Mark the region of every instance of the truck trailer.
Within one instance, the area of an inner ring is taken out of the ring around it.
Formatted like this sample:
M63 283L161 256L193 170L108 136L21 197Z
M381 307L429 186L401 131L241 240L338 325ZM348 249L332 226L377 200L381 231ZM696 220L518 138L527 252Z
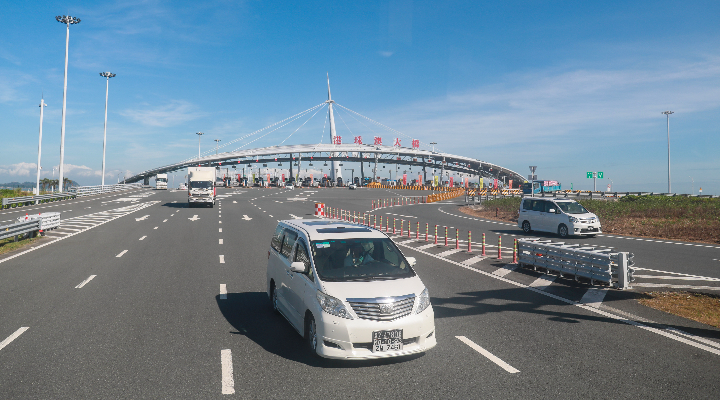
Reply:
M216 192L215 186L216 174L216 169L213 167L188 167L188 182L187 186L188 190L188 206L193 207L196 205L208 205L212 208L215 204Z

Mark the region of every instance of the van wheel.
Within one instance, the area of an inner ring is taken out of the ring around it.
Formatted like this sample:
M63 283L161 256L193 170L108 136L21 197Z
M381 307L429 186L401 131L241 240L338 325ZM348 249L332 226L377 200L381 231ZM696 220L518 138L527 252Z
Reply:
M279 314L278 303L278 297L274 282L271 282L270 293L271 303L273 311L277 314Z
M524 221L522 224L522 228L523 230L526 234L532 232L530 224L528 221Z
M568 235L568 229L566 225L565 224L561 224L558 228L558 235L562 238L566 238Z
M317 335L316 324L313 316L310 313L307 318L306 327L306 338L308 342L309 348L313 354L317 355L317 350L318 340Z

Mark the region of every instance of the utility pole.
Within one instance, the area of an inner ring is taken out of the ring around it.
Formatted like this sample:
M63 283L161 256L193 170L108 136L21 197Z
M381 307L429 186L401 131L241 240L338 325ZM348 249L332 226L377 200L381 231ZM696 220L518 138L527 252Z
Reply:
M65 131L66 109L67 80L68 60L69 38L69 26L72 24L78 24L82 21L78 18L70 16L56 16L56 21L66 24L66 42L65 57L64 80L63 102L62 109L61 139L60 152L59 177L59 184L60 192L62 192L64 187L64 147Z
M218 153L218 145L220 140L221 142L221 139L214 139L214 140L216 143L216 156Z
M39 106L41 110L40 115L39 137L38 156L37 170L36 189L36 195L40 195L39 185L41 170L41 149L42 139L43 117L43 111L45 106L48 106L44 102L44 98L41 97L41 102Z
M667 131L668 153L668 193L672 193L671 188L671 180L670 159L670 146L669 125L669 115L675 113L672 111L665 111L661 114L665 114L667 118Z

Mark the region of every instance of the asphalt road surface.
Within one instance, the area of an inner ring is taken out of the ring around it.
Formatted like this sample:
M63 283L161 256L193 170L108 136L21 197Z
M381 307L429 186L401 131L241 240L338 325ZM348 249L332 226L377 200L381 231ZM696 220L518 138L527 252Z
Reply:
M525 236L516 226L485 221L462 214L453 202L389 207L373 211L374 216L412 222L411 237L391 235L406 255L417 257L416 271L429 289L435 313L438 345L427 353L391 360L357 361L324 360L310 354L301 338L284 319L272 313L265 289L265 272L270 239L278 219L314 218L314 201L357 212L370 212L371 199L422 194L378 189L218 189L219 198L215 208L187 208L186 192L144 190L30 207L0 213L0 221L11 221L27 212L61 211L63 225L23 250L0 256L0 397L4 399L109 398L403 398L720 398L720 330L639 306L631 299L633 292L657 285L696 287L717 293L720 283L720 250L717 246L606 236L565 240L634 252L638 276L631 292L597 287L510 265L512 238ZM497 236L504 237L503 260L497 260ZM488 254L482 257L479 240L486 233ZM436 223L441 228L438 246L431 241ZM460 250L454 248L455 228L461 232ZM444 226L449 226L450 246L444 247ZM472 230L472 254L467 251L467 230ZM430 241L424 242L424 224L430 226ZM421 222L421 234L415 239L416 223Z

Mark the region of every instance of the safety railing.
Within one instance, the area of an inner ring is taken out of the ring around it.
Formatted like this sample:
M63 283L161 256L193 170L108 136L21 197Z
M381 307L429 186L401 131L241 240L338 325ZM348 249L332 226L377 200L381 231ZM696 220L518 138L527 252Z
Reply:
M9 208L15 206L19 206L30 205L53 201L75 198L75 194L71 193L57 193L53 194L39 195L30 196L26 196L11 198L2 198L2 208Z
M71 192L75 193L79 197L89 196L94 195L108 193L118 192L136 189L140 189L144 186L140 183L133 183L129 184L102 185L92 186L83 186L71 188Z
M531 239L525 238L518 240L518 265L523 266L528 266L556 272L562 276L566 274L574 276L576 280L580 277L589 279L592 286L597 280L620 289L629 289L633 279L634 253L622 252L614 252L610 249L597 249L593 247L575 244L571 245L561 242L553 242L549 240Z
M32 220L40 220L39 230L43 231L56 228L60 226L60 212L45 212L40 214L27 215L23 217L17 218L18 222L24 222Z
M20 235L30 234L30 236L35 236L40 229L42 219L30 219L30 220L3 226L0 226L0 240L12 237L17 241Z

